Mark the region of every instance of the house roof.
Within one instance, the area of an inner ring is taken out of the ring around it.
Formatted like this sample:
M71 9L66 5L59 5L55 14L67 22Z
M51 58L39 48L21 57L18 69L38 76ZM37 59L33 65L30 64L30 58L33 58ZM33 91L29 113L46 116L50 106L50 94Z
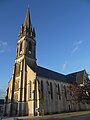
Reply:
M0 99L0 104L4 104L4 99Z
M56 80L64 82L69 83L69 81L66 77L66 76L57 72L55 72L51 70L38 66L37 65L36 73L37 71L37 76L44 77L50 79Z

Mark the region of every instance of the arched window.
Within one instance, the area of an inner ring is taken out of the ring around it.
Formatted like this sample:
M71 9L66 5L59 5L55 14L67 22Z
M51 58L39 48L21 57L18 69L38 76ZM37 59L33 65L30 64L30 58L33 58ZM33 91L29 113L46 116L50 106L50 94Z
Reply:
M50 83L50 87L51 95L51 99L53 99L53 89L51 81Z
M64 84L64 87L65 97L67 100L67 95L66 86Z
M43 81L41 79L41 97L42 99L44 94L43 93Z
M60 90L59 83L58 85L58 91L59 99L61 99Z
M16 68L15 75L18 77L20 74L20 63L16 63Z
M20 43L20 53L22 50L22 43Z
M32 98L32 82L30 81L29 91L30 93L29 94L29 98Z
M32 51L32 45L30 41L29 40L29 45L28 49L31 53Z

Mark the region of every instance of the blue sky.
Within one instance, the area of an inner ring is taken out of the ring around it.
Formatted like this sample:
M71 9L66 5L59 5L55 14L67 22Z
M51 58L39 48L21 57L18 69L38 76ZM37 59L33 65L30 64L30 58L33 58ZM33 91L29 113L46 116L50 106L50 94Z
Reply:
M28 5L30 6L31 19L33 27L35 27L36 31L37 51L37 61L38 65L48 68L61 73L66 74L70 73L84 69L86 69L89 74L90 72L90 53L89 55L90 47L90 1L88 0L6 0L0 0L0 98L4 94L9 81L12 74L14 62L15 60L16 50L16 46L18 38L18 34L21 26L24 21Z

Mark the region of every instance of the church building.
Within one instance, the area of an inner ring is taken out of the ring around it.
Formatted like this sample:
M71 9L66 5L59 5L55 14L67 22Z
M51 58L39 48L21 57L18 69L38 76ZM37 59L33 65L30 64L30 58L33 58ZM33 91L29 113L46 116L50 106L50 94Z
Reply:
M69 95L68 89L67 91L68 86L74 82L76 82L79 84L85 84L85 83L87 80L87 75L85 70L84 70L74 73L68 75L64 75L48 69L37 65L36 58L36 35L35 30L32 25L30 17L30 12L29 8L28 8L24 22L21 27L18 36L17 49L16 54L15 65L14 63L13 73L9 82L6 94L4 109L4 115L9 116L30 116L41 115L43 111L44 114L51 114L65 112L73 111L84 110L90 109L90 107L89 105L80 103L79 105L72 102L72 97L70 93Z

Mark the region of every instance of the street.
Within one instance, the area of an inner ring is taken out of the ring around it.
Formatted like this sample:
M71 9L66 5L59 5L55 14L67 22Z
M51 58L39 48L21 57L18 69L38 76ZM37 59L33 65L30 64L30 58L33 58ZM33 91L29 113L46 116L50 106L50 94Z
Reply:
M90 114L86 115L76 116L64 118L52 118L46 120L90 120Z

